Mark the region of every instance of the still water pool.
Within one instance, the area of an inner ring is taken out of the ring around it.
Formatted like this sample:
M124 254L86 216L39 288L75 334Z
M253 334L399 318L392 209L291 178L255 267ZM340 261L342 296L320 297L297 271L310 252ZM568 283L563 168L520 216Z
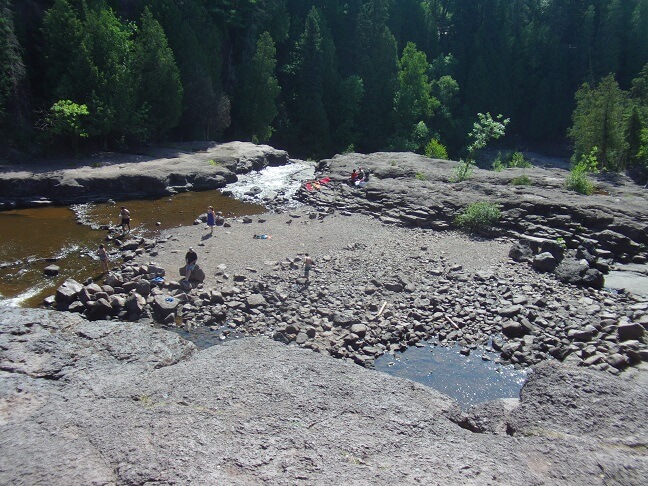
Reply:
M435 389L453 398L465 409L476 404L500 398L517 398L528 371L516 369L511 365L504 365L496 363L497 354L483 350L473 350L470 356L465 356L459 353L460 347L456 346L450 347L439 346L432 342L422 347L411 347L402 353L391 355L384 355L376 360L375 369L392 375L413 380ZM487 360L482 359L483 355Z

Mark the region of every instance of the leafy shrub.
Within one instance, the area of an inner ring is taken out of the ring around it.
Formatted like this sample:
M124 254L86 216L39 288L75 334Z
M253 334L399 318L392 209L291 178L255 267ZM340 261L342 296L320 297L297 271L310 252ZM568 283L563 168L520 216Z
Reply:
M499 151L497 156L494 160L492 165L492 169L497 172L499 172L506 168L506 164L502 159L502 155Z
M461 228L470 232L477 232L493 226L497 223L501 215L498 205L488 202L477 202L470 205L455 218L455 224Z
M526 175L522 175L511 180L511 184L514 185L531 185L532 183L531 179L527 176Z
M446 147L437 140L433 138L427 144L425 148L425 154L427 157L439 159L448 159L448 155L447 152Z
M520 152L516 150L511 156L508 162L508 168L529 168L533 165L523 157L525 156Z
M591 195L594 191L594 186L587 176L587 173L581 169L577 166L571 170L569 175L565 183L565 187L569 190L585 195Z
M594 191L594 186L590 179L587 176L588 172L598 172L598 162L596 156L598 149L597 147L593 147L589 155L583 154L577 164L573 166L565 183L565 187L569 190L586 195L591 195Z
M210 159L209 161L209 165L214 166L218 166L222 165L222 163L221 161L217 161L213 159Z
M422 181L428 180L424 173L419 172L415 174L415 179Z

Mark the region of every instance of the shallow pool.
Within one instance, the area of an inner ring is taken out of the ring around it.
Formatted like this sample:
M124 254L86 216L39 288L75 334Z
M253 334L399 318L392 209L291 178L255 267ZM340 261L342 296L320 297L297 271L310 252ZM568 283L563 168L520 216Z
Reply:
M375 369L392 375L413 380L435 389L455 399L465 409L476 404L500 398L517 398L526 378L527 371L523 369L516 369L512 366L496 363L497 354L483 349L473 350L469 356L461 355L459 346L445 347L431 342L422 347L410 347L405 352L392 355L384 355L375 362Z

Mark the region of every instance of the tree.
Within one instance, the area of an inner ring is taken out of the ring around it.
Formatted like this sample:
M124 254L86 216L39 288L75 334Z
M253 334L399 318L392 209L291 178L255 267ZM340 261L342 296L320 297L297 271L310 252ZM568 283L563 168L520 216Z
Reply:
M183 91L180 79L180 74L171 49L169 48L166 36L161 26L154 18L150 10L146 7L142 17L142 25L135 42L135 48L133 66L133 72L137 80L137 94L136 99L139 115L139 124L133 129L145 138L151 137L155 140L177 125L181 116Z
M621 90L613 75L609 75L602 79L598 86L591 88L588 83L583 84L576 94L576 101L577 105L572 117L573 123L567 134L574 142L574 153L572 159L576 163L584 155L588 154L597 146L597 158L601 170L618 170L624 167L623 155L626 151L626 143L624 137L624 131L627 106L627 94Z
M457 168L455 180L458 182L465 180L470 176L475 162L475 154L486 146L489 141L498 139L504 136L506 127L510 122L509 118L504 119L500 113L494 120L489 113L483 114L478 112L478 121L474 123L471 131L468 136L470 142L467 148L467 155Z
M440 102L431 96L431 84L428 79L428 71L429 67L425 53L417 50L415 45L411 42L406 45L399 63L398 82L394 100L394 108L397 130L409 133L418 122L427 123L433 112L434 108L438 106Z
M644 127L640 114L639 109L636 105L632 107L630 118L629 116L625 134L625 139L627 143L627 159L629 165L636 165L639 159L638 155L641 148L641 134Z
M363 121L362 132L362 148L369 150L375 150L383 147L393 128L393 102L396 88L398 64L396 40L387 26L387 22L389 15L389 0L369 0L362 6L358 19L356 31L356 37L357 73L363 81L365 93L362 104L360 117Z
M259 142L268 142L273 132L272 123L278 113L276 102L281 90L275 74L276 60L276 48L273 40L268 32L264 32L258 39L256 50L250 66L244 73L241 93L237 101L238 107L237 114L244 134Z
M84 104L79 105L69 100L59 100L51 106L46 121L48 134L55 137L69 138L75 154L78 154L78 143L79 139L88 137L88 133L84 126L83 118L87 117L90 114L87 106Z
M13 18L13 13L10 9L10 4L9 0L0 0L0 130L4 126L3 122L9 112L16 114L19 112L18 102L21 94L20 89L25 78L25 67L23 63L21 48L15 34Z

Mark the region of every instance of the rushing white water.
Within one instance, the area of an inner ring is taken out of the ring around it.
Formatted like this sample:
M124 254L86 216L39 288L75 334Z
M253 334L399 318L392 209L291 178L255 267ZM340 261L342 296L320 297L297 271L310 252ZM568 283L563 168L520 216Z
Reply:
M23 303L27 301L33 297L37 295L45 289L44 284L39 286L31 287L24 292L11 298L6 298L0 294L0 308L5 307L21 307Z
M304 182L314 178L314 162L298 161L293 161L289 164L275 167L267 167L260 171L254 171L247 174L240 175L238 181L227 186L225 190L231 192L232 196L243 201L262 203L269 203L290 206L298 205L298 201L292 200L295 194Z

